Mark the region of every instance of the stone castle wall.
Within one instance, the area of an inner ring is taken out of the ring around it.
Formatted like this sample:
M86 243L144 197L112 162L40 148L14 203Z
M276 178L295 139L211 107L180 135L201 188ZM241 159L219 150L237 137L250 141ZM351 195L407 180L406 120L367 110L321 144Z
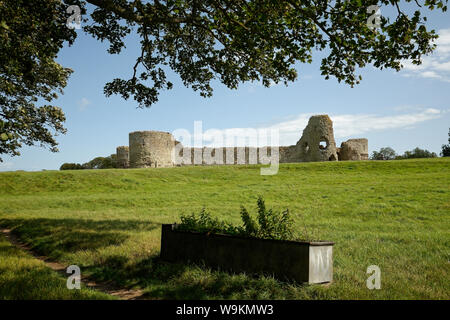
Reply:
M127 146L120 146L116 148L116 155L117 167L120 168L128 168L129 166L129 147Z
M212 165L235 164L268 164L271 156L272 156L272 147L263 147L259 148L255 147L232 147L212 148L208 147L198 148L184 147L180 146L177 150L178 154L179 163L175 162L175 165Z
M129 164L131 168L166 167L170 167L174 165L173 153L175 144L175 141L171 133L166 132L154 131L138 131L129 133Z
M186 165L204 165L211 164L215 165L230 164L267 164L277 160L281 163L321 161L356 160L368 160L368 139L351 139L342 143L340 148L336 148L333 129L333 123L328 115L317 115L311 117L303 132L302 136L295 146L281 146L277 148L265 147L260 148L252 147L195 148L185 147L168 132L152 131L138 131L129 133L129 147L118 147L116 151L118 167L124 168L128 167L132 168L167 167Z

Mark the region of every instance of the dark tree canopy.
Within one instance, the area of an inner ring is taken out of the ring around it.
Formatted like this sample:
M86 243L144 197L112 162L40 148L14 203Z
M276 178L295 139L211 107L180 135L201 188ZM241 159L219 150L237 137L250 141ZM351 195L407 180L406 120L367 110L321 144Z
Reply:
M117 168L116 156L117 155L113 154L107 157L97 157L93 159L88 162L82 164L76 163L65 163L60 166L60 170L71 170L94 169L104 169Z
M155 103L161 90L172 89L172 84L166 76L166 70L171 69L180 76L184 84L208 98L213 92L211 82L216 78L230 88L237 88L240 83L248 81L261 81L265 86L280 82L287 84L297 78L296 62L311 63L314 51L323 50L328 54L321 62L321 73L326 78L333 77L352 86L361 80L356 69L371 64L378 68L402 69L401 62L406 59L420 65L422 56L433 52L436 33L426 28L423 11L437 9L446 12L448 0L363 1L359 0L332 1L324 0L165 0L77 0L1 0L0 5L0 74L1 132L0 153L16 154L21 143L30 144L37 142L49 145L54 151L56 143L48 129L63 132L64 115L59 108L49 106L35 107L38 98L50 101L65 85L70 71L53 61L64 42L73 43L76 33L64 26L69 14L65 11L69 5L78 5L83 13L90 11L89 17L84 14L83 29L97 39L110 42L109 53L118 55L124 47L124 37L131 33L137 33L140 38L141 53L130 70L130 79L114 79L105 85L104 91L107 96L118 94L126 99L133 97L140 107L148 107ZM390 20L381 16L379 29L372 29L367 22L373 15L367 8L378 3L382 10L389 6L397 12L396 18ZM403 8L411 4L418 9L410 15ZM22 121L21 109L29 116Z
M63 67L54 60L65 42L72 43L76 36L75 32L65 27L67 6L59 1L49 1L9 0L0 2L0 154L20 155L19 150L22 144L31 145L38 143L42 146L48 146L53 151L57 151L54 133L65 133L65 129L62 124L65 120L64 114L60 108L49 104L66 85L67 80L72 70Z
M448 144L446 144L442 145L441 156L444 157L450 157L450 129L449 127L448 138Z
M296 62L311 63L314 50L329 50L329 55L322 60L321 71L327 79L332 76L351 85L357 84L361 78L356 73L356 68L371 64L378 68L401 69L401 60L408 59L419 65L422 55L432 52L436 32L427 30L420 8L439 8L446 12L447 1L426 1L421 4L413 0L399 1L372 1L350 0L342 1L314 0L310 1L248 0L178 0L158 1L86 0L96 6L91 16L95 23L83 29L98 39L110 41L109 53L119 53L124 46L123 36L135 30L140 35L142 52L136 61L133 74L129 79L115 79L105 86L105 95L120 94L126 99L132 95L141 107L148 107L157 101L159 92L163 89L170 89L173 85L166 77L164 68L168 67L178 73L185 85L199 91L202 96L210 96L212 92L211 81L216 78L230 88L237 88L239 83L247 81L261 81L267 87L272 82L288 82L296 80L297 72L294 66ZM392 22L381 16L379 29L374 30L367 25L372 12L367 12L369 7L376 4L394 7L398 14ZM410 16L402 11L405 2L417 4L417 10Z
M386 147L382 148L378 151L373 151L371 158L371 160L391 160L395 159L397 155L395 151L395 150L389 147Z
M418 147L417 147L410 151L404 151L406 152L402 155L397 157L399 159L406 159L425 158L436 158L437 156L438 155L434 152L431 152L425 149L421 149Z

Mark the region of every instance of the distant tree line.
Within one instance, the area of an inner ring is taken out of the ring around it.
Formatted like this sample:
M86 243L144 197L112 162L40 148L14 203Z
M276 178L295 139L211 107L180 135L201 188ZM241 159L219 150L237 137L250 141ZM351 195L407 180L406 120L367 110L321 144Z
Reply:
M379 151L373 151L373 152L370 158L372 160L400 160L404 159L423 158L436 158L437 156L436 152L431 152L427 150L421 149L417 147L410 151L405 151L403 155L398 155L393 149L389 147L385 147L380 149Z
M429 152L431 151L421 149L417 147L411 151L407 151L402 155L398 155L392 148L388 147L384 147L377 151L373 151L373 152L370 158L372 160L396 160L418 158L434 158L438 156L435 152ZM442 145L442 150L440 154L443 157L450 157L450 129L449 127L448 140L448 144Z
M403 155L398 155L392 148L388 147L384 147L377 151L373 151L373 152L370 158L372 160L395 160L419 158L434 158L438 156L435 152L431 152L427 150L417 147L410 151L405 151ZM117 168L116 154L113 154L107 157L97 157L88 162L83 164L75 163L65 163L61 165L60 170L71 170L94 169L104 169ZM443 157L450 157L450 129L449 127L448 138L448 144L442 145L442 150L440 154Z
M73 163L65 163L61 165L60 170L72 170L95 169L104 169L117 168L116 156L117 155L113 154L107 157L97 157L88 162L84 163L85 164Z

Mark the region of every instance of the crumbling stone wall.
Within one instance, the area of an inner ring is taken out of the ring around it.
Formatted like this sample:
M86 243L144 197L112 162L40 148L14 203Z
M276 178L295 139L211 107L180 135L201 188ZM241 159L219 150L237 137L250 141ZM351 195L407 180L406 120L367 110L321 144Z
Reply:
M345 142L342 142L339 152L339 160L368 160L368 140L365 138L361 138L359 139L350 139Z
M178 152L178 158L180 162L175 164L180 165L212 165L235 164L266 164L271 163L267 160L272 156L272 148L270 147L259 148L253 147L230 147L214 148L206 147L200 148L184 147L180 145L176 152ZM223 155L220 157L220 152Z
M117 167L120 168L128 168L129 166L129 147L127 146L120 146L116 148L116 159Z
M294 147L286 150L286 154L287 158L282 162L299 162L322 161L337 161L338 159L334 137L333 124L328 115L315 115L310 118L308 124L303 131L303 134L301 138Z
M280 163L299 162L301 160L296 158L296 153L297 147L296 145L292 145L290 146L281 146L279 147L279 151Z
M168 132L152 131L138 131L129 133L129 147L118 147L116 151L119 167L143 168L152 167L170 167L176 165L203 165L210 164L214 165L229 164L268 164L273 152L278 149L278 158L280 163L320 161L355 160L368 160L368 139L351 139L342 143L341 147L337 148L334 138L333 123L328 115L315 115L310 118L301 138L296 145L279 147L274 149L267 147L260 148L250 147L197 148L185 147ZM222 157L215 156L221 153Z
M166 167L170 167L174 165L174 160L173 162L175 141L172 135L168 132L152 131L138 131L129 133L129 164L131 168Z

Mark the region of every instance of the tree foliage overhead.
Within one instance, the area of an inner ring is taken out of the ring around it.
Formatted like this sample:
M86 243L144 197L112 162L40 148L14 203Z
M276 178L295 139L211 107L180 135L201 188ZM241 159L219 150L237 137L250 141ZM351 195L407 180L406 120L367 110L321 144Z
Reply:
M57 54L65 42L72 43L76 36L75 32L65 27L67 6L57 0L43 1L13 0L15 1L0 1L0 154L19 155L19 150L22 144L31 145L38 143L42 146L47 146L53 151L57 151L57 144L53 137L54 133L66 133L62 123L66 120L64 114L60 108L50 104L66 85L68 77L72 71L59 65L55 60Z
M329 54L322 60L321 71L326 78L334 77L351 85L357 84L361 78L357 74L357 68L371 63L378 68L391 68L400 71L402 60L407 59L418 65L423 55L430 53L434 48L433 41L436 37L434 30L428 31L420 8L447 10L447 1L420 1L413 0L399 1L391 0L375 1L347 0L343 1L313 0L300 1L296 0L170 0L164 1L86 0L96 7L91 16L95 23L83 29L98 39L110 41L109 53L119 53L124 46L124 36L136 30L141 40L141 54L137 59L130 79L114 79L105 86L105 95L120 94L127 100L132 95L141 107L148 107L158 100L160 90L172 88L172 84L167 78L164 70L167 66L179 74L184 84L191 87L205 97L212 96L211 80L218 79L230 88L237 88L239 83L247 81L261 81L266 86L280 82L287 83L296 79L297 73L295 66L296 62L311 63L314 50L328 50ZM376 5L393 7L398 14L392 21L381 15L379 29L373 30L367 23L373 12L368 12L369 6ZM417 10L410 16L401 9L405 2L417 5Z
M99 40L110 42L108 53L119 54L125 45L124 38L134 32L140 39L141 52L134 65L130 67L130 78L113 80L105 85L104 91L107 96L118 94L126 99L133 97L140 107L149 107L157 101L160 92L173 86L165 74L169 68L179 75L185 85L207 97L213 95L212 81L217 79L230 88L237 88L240 83L247 81L261 81L266 86L274 83L294 81L297 77L296 63L311 63L314 51L324 51L327 55L321 62L321 73L326 78L333 77L352 86L361 81L356 69L371 64L378 68L401 69L401 62L407 59L419 65L422 57L434 50L435 31L426 29L423 11L427 9L447 10L447 0L384 0L380 1L342 0L285 0L97 0L0 0L0 154L18 155L21 144L49 146L52 151L57 151L53 133L65 133L63 125L65 118L61 108L49 104L65 86L71 70L63 67L55 61L57 54L64 44L72 44L76 37L76 31L65 27L69 14L66 10L71 5L78 5L83 15L83 30ZM368 23L373 14L367 8L379 4L382 10L390 6L398 13L391 21L381 15L380 27L374 30ZM413 6L418 9L411 14L405 12L405 5Z

